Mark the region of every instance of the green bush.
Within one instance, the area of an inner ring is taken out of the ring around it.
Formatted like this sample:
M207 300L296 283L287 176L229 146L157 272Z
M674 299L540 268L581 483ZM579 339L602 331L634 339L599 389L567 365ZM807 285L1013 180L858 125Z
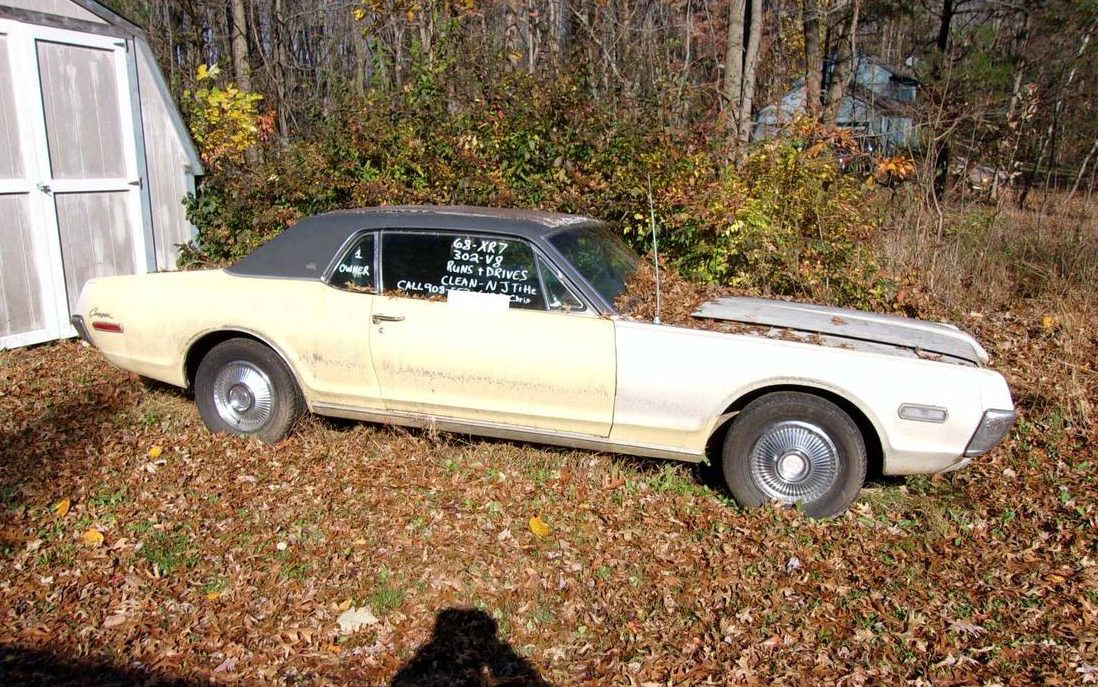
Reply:
M835 152L825 138L812 133L762 144L747 153L739 166L728 164L704 132L697 135L674 128L642 109L614 112L592 98L582 75L564 75L545 83L520 71L481 85L478 94L457 104L437 84L446 74L424 70L403 90L376 90L335 110L322 128L324 137L267 147L256 164L216 170L188 202L189 217L199 231L198 240L184 250L183 263L189 266L223 265L239 259L303 216L338 208L407 203L426 203L529 207L586 214L608 222L644 253L650 248L648 201L650 191L660 229L661 252L688 277L756 292L798 296L840 303L864 304L881 299L885 293L857 239L868 227L859 200L865 189L856 179L840 173Z

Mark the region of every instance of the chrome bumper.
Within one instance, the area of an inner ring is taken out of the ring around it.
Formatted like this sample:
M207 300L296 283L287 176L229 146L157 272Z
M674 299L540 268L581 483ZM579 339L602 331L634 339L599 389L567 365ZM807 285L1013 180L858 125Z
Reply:
M1009 432L1016 419L1016 412L1012 410L1002 410L992 409L985 412L978 427L972 437L965 451L964 456L975 456L983 454L990 450L1003 440Z
M83 318L81 315L74 315L70 317L70 322L81 338L94 348L96 347L94 342L89 335Z

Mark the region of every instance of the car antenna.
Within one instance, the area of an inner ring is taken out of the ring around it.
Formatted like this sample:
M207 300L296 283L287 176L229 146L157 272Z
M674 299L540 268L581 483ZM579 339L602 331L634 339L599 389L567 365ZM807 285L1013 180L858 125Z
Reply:
M659 261L657 231L655 219L654 208L651 186L651 180L650 173L647 174L647 193L650 215L650 223L652 236L655 276L655 294L656 300L655 309L654 324L661 324L661 320L660 316L661 310L660 269Z

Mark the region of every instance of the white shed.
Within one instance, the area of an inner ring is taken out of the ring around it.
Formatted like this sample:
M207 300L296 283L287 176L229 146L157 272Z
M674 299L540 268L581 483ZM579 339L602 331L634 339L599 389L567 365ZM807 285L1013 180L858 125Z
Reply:
M0 0L0 350L75 335L68 321L83 283L96 276L174 269L178 245L192 239L195 229L187 222L182 201L202 171L199 157L141 29L93 0Z

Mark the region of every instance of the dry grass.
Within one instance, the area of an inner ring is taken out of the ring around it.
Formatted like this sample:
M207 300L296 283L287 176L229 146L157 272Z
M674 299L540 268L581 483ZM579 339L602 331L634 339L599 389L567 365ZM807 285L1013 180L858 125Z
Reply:
M1032 300L1051 302L1067 300L1070 308L1093 307L1098 303L1093 286L1098 276L1098 205L1087 204L1080 196L1068 201L1063 194L1031 197L1030 205L1040 208L1022 210L1011 204L996 205L974 204L946 207L942 232L938 233L938 218L905 189L884 203L886 229L880 236L878 249L890 274L909 275L941 304L954 309L1001 310Z
M1005 369L1016 392L1027 406L1047 412L1058 410L1081 429L1092 422L1098 376L1095 359L1098 304L1098 207L1081 195L1069 200L1063 194L1031 195L1030 206L1038 209L1021 210L1012 204L997 206L977 204L946 208L944 232L937 234L937 217L911 198L891 199L885 229L878 238L878 249L890 274L899 275L906 286L899 297L900 304L917 315L954 321L976 332L999 356L993 364Z

